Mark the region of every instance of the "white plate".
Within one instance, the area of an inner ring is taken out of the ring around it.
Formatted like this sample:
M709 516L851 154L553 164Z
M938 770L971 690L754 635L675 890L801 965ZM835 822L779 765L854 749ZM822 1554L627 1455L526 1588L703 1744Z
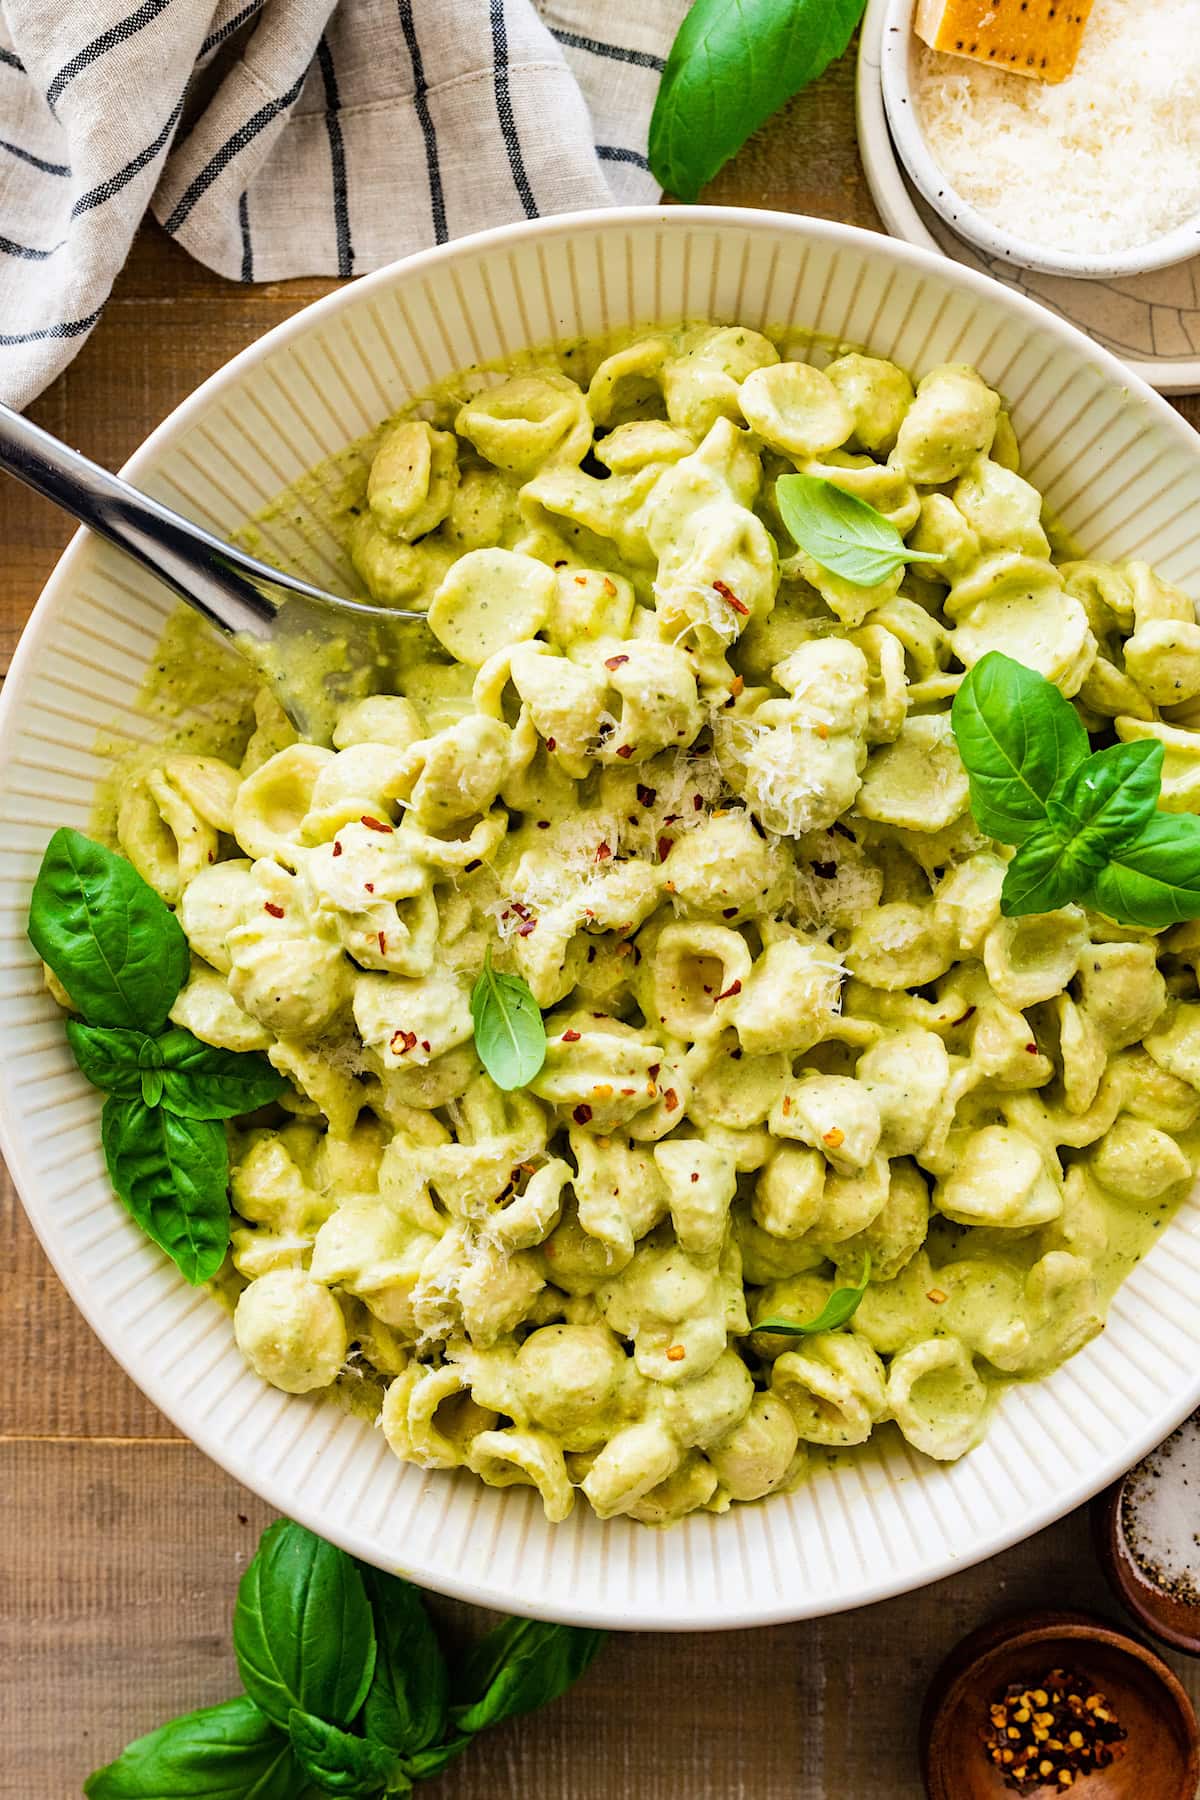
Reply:
M1200 391L1200 257L1150 273L1094 279L1069 278L1017 267L1002 257L990 257L963 241L911 186L898 161L886 117L881 82L881 50L890 0L870 0L862 27L857 72L857 111L859 147L870 192L887 229L895 236L920 247L940 251L967 266L984 272L1044 305L1112 351L1163 394Z
M30 884L52 826L87 826L99 762L96 735L127 713L170 602L106 546L79 536L55 572L24 635L0 707L0 1140L39 1237L96 1333L158 1406L209 1454L268 1501L365 1558L489 1607L628 1628L721 1628L827 1613L915 1587L1007 1546L1088 1497L1164 1437L1200 1398L1200 1203L1187 1206L1119 1293L1107 1332L1047 1382L1007 1390L984 1446L951 1468L923 1461L897 1440L792 1494L722 1516L695 1515L668 1532L596 1520L582 1503L564 1526L547 1526L533 1491L484 1489L473 1477L425 1472L394 1460L377 1429L322 1402L286 1396L257 1381L236 1353L227 1316L204 1292L193 1292L125 1216L105 1182L99 1142L100 1099L76 1071L23 931ZM464 239L354 282L273 331L203 386L160 427L127 466L134 480L219 531L228 531L289 483L434 380L469 363L627 323L705 316L763 326L785 321L869 346L917 370L948 359L976 363L1009 400L1030 474L1068 530L1102 556L1152 555L1168 579L1200 592L1200 438L1108 353L1023 298L941 257L831 223L754 211L650 207L552 219ZM266 534L265 554L285 554L287 539Z

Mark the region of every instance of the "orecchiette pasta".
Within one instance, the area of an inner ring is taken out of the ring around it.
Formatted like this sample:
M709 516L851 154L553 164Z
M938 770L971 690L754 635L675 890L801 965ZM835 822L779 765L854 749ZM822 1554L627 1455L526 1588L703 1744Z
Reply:
M970 367L943 365L920 379L863 352L796 361L760 333L725 324L655 332L497 381L475 372L383 429L349 519L347 552L373 596L426 609L429 629L394 694L359 695L342 708L330 750L302 742L263 697L241 762L167 751L140 757L122 788L116 833L127 856L179 914L194 960L171 1017L213 1046L266 1052L290 1084L282 1106L232 1131L232 1283L237 1344L259 1376L297 1394L365 1376L394 1454L429 1469L464 1467L490 1486L531 1486L554 1521L582 1494L598 1514L655 1524L788 1490L828 1451L861 1445L885 1422L927 1457L957 1458L978 1440L995 1383L1048 1370L1099 1330L1106 1300L1191 1182L1200 1112L1200 929L1137 933L1074 906L1019 919L1000 910L1008 851L977 829L949 712L964 670L999 648L1054 680L1091 729L1164 745L1163 806L1200 812L1200 629L1192 602L1145 567L1056 558L999 395ZM776 475L817 474L880 510L911 543L942 558L857 587L790 542L772 494ZM502 1093L475 1054L470 992L488 956L527 982L546 1019L547 1057L527 1089ZM807 1334L834 1289L866 1281L849 1325Z

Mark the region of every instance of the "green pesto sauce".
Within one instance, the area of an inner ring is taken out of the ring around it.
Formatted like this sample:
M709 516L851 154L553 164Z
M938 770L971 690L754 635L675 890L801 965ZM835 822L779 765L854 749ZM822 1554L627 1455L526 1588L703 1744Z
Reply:
M245 548L282 568L332 590L363 598L367 594L349 556L350 537L364 512L370 464L384 431L400 420L420 418L448 430L459 407L499 374L513 375L556 367L585 387L600 361L647 331L645 326L543 348L471 367L428 389L378 427L301 477L234 535ZM241 761L255 724L254 705L264 675L275 684L280 675L259 653L257 667L183 606L171 616L135 706L138 729L112 728L96 745L112 769L97 791L93 830L112 843L119 784L168 748ZM429 732L439 730L468 712L474 671L451 661L420 625L400 628L388 655L385 691L402 692L412 701ZM1093 1264L1101 1308L1154 1243L1187 1194L1179 1188L1153 1203L1135 1205L1097 1191L1109 1242ZM290 696L320 711L333 679L344 704L365 688L344 643L335 639L307 647L297 639L287 645L286 685ZM538 522L574 561L626 577L643 600L649 598L646 572L624 566L613 544L570 522L545 516ZM986 1252L1025 1274L1038 1255L1037 1236L990 1233ZM835 356L865 346L779 326L764 331L786 357L816 344ZM374 1382L350 1375L337 1384L339 1404L374 1419L381 1389ZM962 1231L935 1219L928 1246L936 1264L958 1254ZM1057 561L1081 554L1054 517L1043 515ZM857 1467L879 1454L897 1428L888 1425L852 1452ZM811 1469L835 1467L851 1452L810 1446ZM976 1363L994 1398L1017 1377L990 1368L981 1359ZM231 1310L243 1282L221 1276L211 1287L216 1297ZM482 525L495 498L481 493L475 513L465 508L464 523ZM494 488L507 488L513 504L522 478L490 472ZM1200 1159L1199 1129L1180 1138L1193 1163ZM429 593L402 602L418 611L429 605ZM423 542L445 537L441 526Z

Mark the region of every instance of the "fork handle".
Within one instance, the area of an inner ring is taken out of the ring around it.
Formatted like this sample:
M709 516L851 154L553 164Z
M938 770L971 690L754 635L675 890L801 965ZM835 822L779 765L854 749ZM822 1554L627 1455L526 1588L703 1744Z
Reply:
M121 549L227 634L268 638L280 605L291 595L326 601L323 591L280 572L224 542L74 450L8 406L0 402L0 467Z

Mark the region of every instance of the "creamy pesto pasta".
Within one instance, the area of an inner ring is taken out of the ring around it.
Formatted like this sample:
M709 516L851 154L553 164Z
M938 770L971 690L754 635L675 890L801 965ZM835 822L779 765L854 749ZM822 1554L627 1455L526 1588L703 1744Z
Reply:
M171 1017L210 1045L264 1052L292 1084L285 1108L234 1133L231 1270L237 1344L258 1375L291 1393L358 1386L401 1460L537 1489L552 1521L581 1493L597 1513L658 1524L793 1487L815 1456L863 1445L883 1425L928 1457L954 1459L978 1441L996 1384L1049 1371L1100 1331L1107 1298L1188 1189L1200 1099L1199 926L1156 937L1069 905L1044 915L1003 918L999 890L1012 852L977 829L948 711L965 669L999 649L1053 681L1092 732L1164 743L1163 806L1200 812L1200 633L1193 604L1140 563L1113 566L1055 555L1000 397L968 366L939 366L921 378L857 351L813 367L748 328L706 326L646 334L606 352L585 346L507 379L465 378L383 430L347 521L349 554L372 595L428 611L429 632L396 691L347 704L330 750L299 741L265 693L242 761L167 751L122 784L119 845L181 918L195 960ZM866 589L828 572L791 542L774 503L774 479L814 473L872 504L917 548L941 555ZM526 1089L500 1091L474 1049L470 995L487 956L525 980L545 1018L547 1057ZM755 1329L763 1319L807 1321L870 1268L863 1300L845 1327L797 1336Z

